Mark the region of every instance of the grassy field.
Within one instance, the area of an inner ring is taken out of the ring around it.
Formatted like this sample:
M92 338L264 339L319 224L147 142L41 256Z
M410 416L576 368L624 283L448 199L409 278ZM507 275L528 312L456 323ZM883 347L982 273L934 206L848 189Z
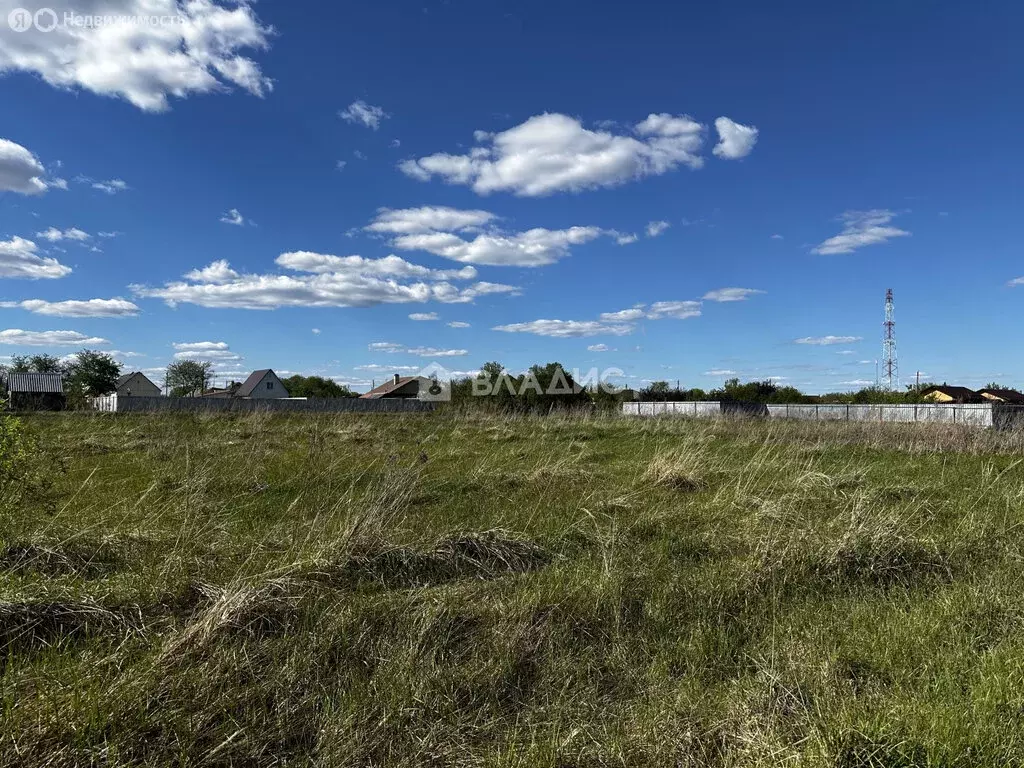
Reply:
M26 419L42 451L40 480L18 504L0 511L0 765L629 766L1024 766L1024 435L913 426L445 416L257 416L55 416Z

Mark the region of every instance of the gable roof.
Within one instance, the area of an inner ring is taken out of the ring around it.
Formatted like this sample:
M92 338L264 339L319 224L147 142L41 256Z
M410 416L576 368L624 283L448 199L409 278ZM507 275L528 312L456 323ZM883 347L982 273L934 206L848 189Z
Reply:
M121 375L116 381L115 387L119 388L122 386L136 374L134 372Z
M923 397L935 392L939 392L955 399L961 399L970 400L979 398L978 393L966 387L945 385L937 385L926 388L921 394Z
M980 395L989 394L1007 402L1024 404L1024 393L1010 389L986 388L978 391Z
M8 378L8 388L11 393L54 394L63 394L63 378L61 373L9 373Z
M397 381L390 379L383 384L372 389L359 397L365 399L376 399L387 395L403 387L412 382L421 380L424 377L411 376L406 377L399 377Z
M244 398L251 396L261 381L265 378L267 374L271 374L280 381L279 377L274 373L272 369L261 369L253 372L240 387L235 394L236 397Z

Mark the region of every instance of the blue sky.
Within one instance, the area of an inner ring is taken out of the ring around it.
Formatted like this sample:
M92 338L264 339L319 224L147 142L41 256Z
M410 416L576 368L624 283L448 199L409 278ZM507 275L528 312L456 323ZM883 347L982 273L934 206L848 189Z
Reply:
M730 376L778 379L812 392L852 389L873 380L881 346L884 290L895 289L901 375L980 386L991 380L1024 386L1024 361L1009 352L1024 315L1024 271L1016 225L1020 212L1022 54L1017 37L1024 11L1012 3L846 4L727 4L478 2L288 3L272 0L250 5L206 0L49 0L58 27L18 29L20 7L46 27L51 19L34 0L0 1L0 356L37 352L65 355L86 346L113 351L131 368L157 375L175 356L211 358L224 379L258 368L332 376L357 388L437 362L463 373L495 358L512 370L556 360L571 368L621 368L634 386L656 378L710 388Z

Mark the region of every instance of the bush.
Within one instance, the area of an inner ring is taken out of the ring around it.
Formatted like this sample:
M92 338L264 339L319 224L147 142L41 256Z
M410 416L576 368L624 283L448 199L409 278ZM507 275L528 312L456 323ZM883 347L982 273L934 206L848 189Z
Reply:
M48 484L40 468L39 455L34 442L27 433L21 420L10 415L0 414L0 509L10 510L30 495L38 495Z

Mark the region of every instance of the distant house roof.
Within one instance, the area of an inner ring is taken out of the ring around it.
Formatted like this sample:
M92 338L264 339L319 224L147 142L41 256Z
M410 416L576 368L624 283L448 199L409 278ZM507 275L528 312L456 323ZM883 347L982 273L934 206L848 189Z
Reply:
M376 399L384 397L402 388L412 382L418 381L423 377L403 377L397 376L376 387L359 397L363 399Z
M925 397L933 393L939 392L953 399L965 402L975 401L979 399L979 394L973 390L966 387L945 385L938 385L929 387L921 392L921 396Z
M1024 404L1024 394L1015 390L1009 389L986 388L978 391L980 395L990 395L1005 402L1011 403Z
M238 398L246 398L251 396L259 384L265 377L268 373L272 374L276 377L272 369L263 369L254 371L234 394Z
M119 388L122 386L135 375L134 371L133 373L124 374L117 379L116 383L115 388Z
M9 373L8 378L8 388L11 393L52 394L63 394L63 379L61 373Z

